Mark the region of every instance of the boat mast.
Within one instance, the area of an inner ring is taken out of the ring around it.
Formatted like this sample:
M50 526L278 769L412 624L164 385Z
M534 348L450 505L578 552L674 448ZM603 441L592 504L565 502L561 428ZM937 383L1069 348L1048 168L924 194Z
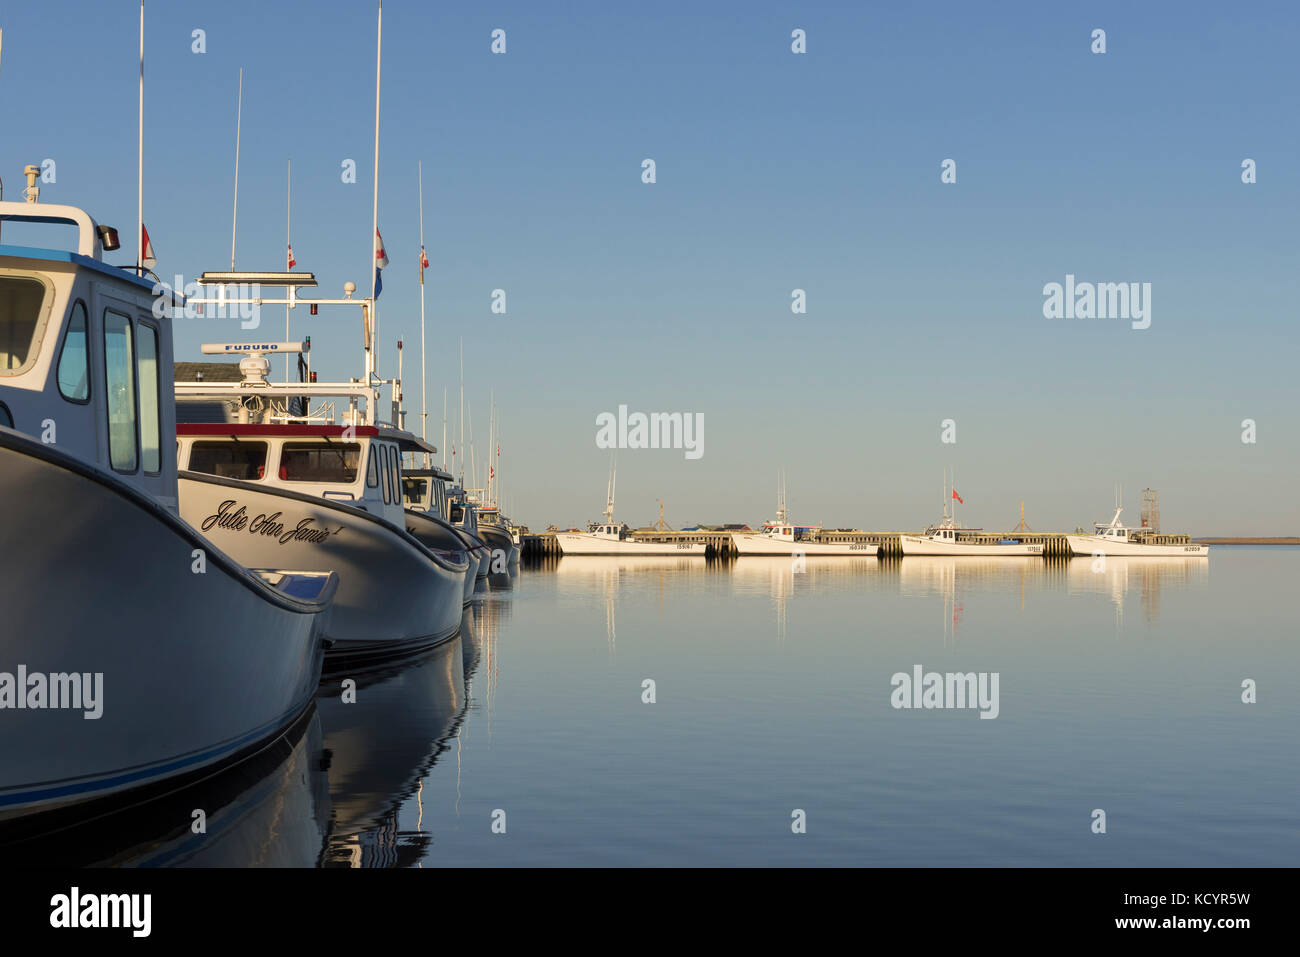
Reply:
M240 149L240 140L242 121L242 66L239 72L239 82L237 104L237 125L234 188L234 199L232 217L232 232L231 271L235 272L235 257L237 222L238 184Z
M446 472L446 447L447 425L447 391L444 385L444 410L442 422L443 424L442 450L442 469Z
M291 250L291 158L288 162L286 200L286 246ZM290 307L287 301L285 307L285 319L286 323L285 342L290 341ZM285 383L290 384L290 356L286 351L285 358Z
M379 322L376 298L376 289L378 278L378 260L375 254L375 249L378 242L378 192L381 72L382 56L382 0L379 0L377 26L376 89L373 183L372 216L372 227L369 246L372 248L370 268L371 283L370 306L372 311L371 322L373 343L372 352L372 369L377 371L379 362Z
M426 374L426 339L424 274L423 204L422 199L422 161L418 161L419 197L420 258L420 316L421 338L421 437L427 442L427 397ZM430 466L429 455L426 451L424 458L426 468Z
M144 0L140 1L139 50L139 88L138 133L138 163L137 246L136 273L143 277L144 234L143 219L143 110L144 96L143 92L144 78Z
M464 489L464 463L465 449L464 394L463 361L463 337L458 338L460 357L460 439L461 443L460 452L461 457L460 486Z

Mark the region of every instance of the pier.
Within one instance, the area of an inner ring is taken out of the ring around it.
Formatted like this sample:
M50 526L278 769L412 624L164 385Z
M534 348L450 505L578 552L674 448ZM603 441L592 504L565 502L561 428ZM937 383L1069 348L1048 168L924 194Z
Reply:
M644 528L630 532L639 540L657 543L702 543L707 546L707 557L728 558L736 555L730 531L702 530L679 531ZM979 544L994 544L1007 541L1044 545L1044 558L1068 557L1070 553L1065 532L1012 532L1004 533L971 531L958 533L958 540ZM818 542L837 543L874 543L879 547L878 556L885 558L902 557L901 535L920 535L921 532L877 532L837 529L820 531L813 539ZM521 553L524 558L543 558L561 555L554 531L521 535ZM1191 544L1190 534L1155 534L1144 535L1144 540L1153 544L1170 545Z

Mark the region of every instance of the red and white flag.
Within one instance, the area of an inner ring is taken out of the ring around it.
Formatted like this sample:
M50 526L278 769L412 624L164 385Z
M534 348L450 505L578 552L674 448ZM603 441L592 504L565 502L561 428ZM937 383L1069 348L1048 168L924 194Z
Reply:
M142 222L141 227L142 239L141 262L145 269L152 269L158 264L155 255L147 230Z
M386 268L389 264L382 238L378 230L376 228L375 243L375 264L378 269Z
M964 501L959 495L953 487L952 492L952 498L956 499L960 503L964 504Z
M296 265L296 261L291 244L288 245L287 262L287 266L288 270L292 270Z

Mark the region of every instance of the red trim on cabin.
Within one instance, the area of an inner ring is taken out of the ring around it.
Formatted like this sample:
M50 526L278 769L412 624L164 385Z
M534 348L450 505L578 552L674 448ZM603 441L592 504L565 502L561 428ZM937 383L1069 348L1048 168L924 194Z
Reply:
M257 424L221 423L177 423L177 436L212 436L315 437L342 437L345 429L350 428L349 436L366 437L376 437L379 431L376 426L360 426L346 427L339 425Z

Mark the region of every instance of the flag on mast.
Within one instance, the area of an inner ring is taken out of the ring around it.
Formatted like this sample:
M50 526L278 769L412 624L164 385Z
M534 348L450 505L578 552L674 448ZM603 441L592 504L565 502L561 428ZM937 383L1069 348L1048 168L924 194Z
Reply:
M152 269L158 264L155 255L148 232L143 223L141 223L142 242L141 259L142 265L147 269Z
M422 286L424 283L424 272L429 266L429 264L423 243L420 248L420 282Z
M954 487L952 490L952 498L957 500L959 503L964 504L964 500L960 497Z
M296 265L296 261L291 244L288 245L287 262L287 266L288 270L292 270Z
M382 238L376 227L375 238L375 299L379 297L382 287L381 270L390 264L385 250Z

